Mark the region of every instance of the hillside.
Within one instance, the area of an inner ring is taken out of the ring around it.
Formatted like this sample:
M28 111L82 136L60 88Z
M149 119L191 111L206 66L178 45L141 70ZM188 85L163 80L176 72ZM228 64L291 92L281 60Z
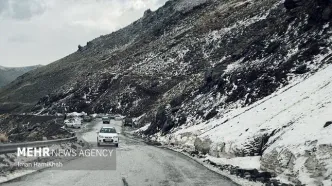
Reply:
M176 108L184 102L189 103L196 95L201 94L221 97L220 102L206 107L202 114L201 109L190 108L194 115L199 114L203 116L217 107L227 105L234 102L241 101L243 105L248 105L272 93L280 87L286 85L293 76L314 72L329 59L329 24L321 18L324 4L318 4L314 1L309 1L300 7L287 11L282 3L278 1L263 1L259 2L245 1L229 1L225 2L201 0L191 1L179 0L168 2L161 8L154 12L146 11L143 17L130 25L118 31L93 40L76 52L53 63L26 74L15 81L0 92L0 101L2 105L3 112L20 111L29 111L60 112L65 109L69 111L105 112L111 111L128 115L139 116L151 110L155 111L159 106L171 103L172 107ZM310 6L317 6L317 10L312 11ZM323 55L324 59L316 58ZM180 109L176 114L182 114Z
M223 1L213 0L171 0L154 12L147 10L143 17L123 29L90 41L76 52L65 57L49 65L39 68L20 77L0 91L0 112L31 112L43 114L52 114L65 112L110 113L117 113L137 118L139 128L147 125L140 133L155 140L171 143L168 138L180 130L182 141L190 139L186 145L194 151L216 157L231 157L256 156L273 160L276 151L283 149L290 158L286 165L282 163L263 169L279 175L285 175L286 179L293 183L312 183L321 185L331 178L331 166L324 161L331 160L331 143L326 136L332 131L328 127L322 128L328 118L329 98L323 104L324 99L329 93L324 87L330 84L328 72L332 54L331 45L331 5L329 0L287 1L271 0L254 1L236 0ZM310 158L310 171L302 174L300 164ZM314 169L327 170L327 174L320 173L316 174ZM199 133L185 132L186 128L193 129ZM312 110L303 110L298 107L312 107ZM301 179L304 174L314 180ZM301 148L298 152L293 152L294 146ZM289 89L302 81L298 88ZM327 152L324 157L319 157L323 151ZM313 135L305 129L313 129ZM297 134L300 138L288 138ZM227 149L217 145L222 143ZM280 152L280 157L286 155ZM260 166L265 166L262 160ZM322 149L317 148L322 145Z
M298 185L331 185L332 149L331 143L332 129L332 118L330 113L332 109L332 83L332 65L329 65L311 77L305 76L295 80L287 86L267 97L249 106L223 110L219 116L201 123L191 123L178 127L173 128L167 135L155 134L151 138L165 145L169 145L188 152L193 152L198 151L207 155L205 159L218 164L222 167L229 165L236 166L246 170L253 170L266 171L278 176L283 182ZM145 129L136 131L139 133L144 132ZM256 179L256 174L251 176Z
M18 77L26 73L39 67L41 66L35 66L21 67L13 68L0 66L0 87L2 87L8 84L13 81Z

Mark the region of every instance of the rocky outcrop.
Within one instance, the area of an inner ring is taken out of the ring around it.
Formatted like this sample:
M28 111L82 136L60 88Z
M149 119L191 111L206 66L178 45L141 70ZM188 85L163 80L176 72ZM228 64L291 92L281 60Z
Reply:
M326 21L330 20L332 11L332 2L329 0L308 1L307 1L299 0L285 0L284 5L284 7L288 10L292 10L298 8L302 8L300 9L304 10L309 7L308 6L308 5L312 7L309 9L307 9L307 13L311 16L315 16L316 17L312 19L320 20L319 19Z
M45 138L53 139L57 139L70 137L73 135L67 130L62 128L63 126L63 117L49 116L22 115L10 115L6 116L3 116L0 122L0 129L6 138L6 142L13 142L18 143L16 142L35 141L41 141Z
M290 182L294 183L297 185L301 185L301 181L298 180L298 175L302 173L308 174L312 176L305 178L308 179L307 184L314 185L324 185L323 181L330 178L331 175L327 172L326 166L330 164L328 159L332 159L332 149L331 145L320 145L309 150L302 152L304 154L294 154L291 149L283 148L275 149L270 152L263 155L262 157L261 166L262 170L272 172L277 175L281 175L288 178Z
M145 134L154 133L158 132L156 131L160 131L164 134L174 127L174 122L171 117L171 114L170 105L166 105L158 108L155 119L151 124L147 130L146 129Z
M0 143L3 143L8 142L8 136L5 134L0 134Z
M301 0L285 0L284 5L287 10L290 10L295 8L299 6L300 6Z
M325 128L330 126L331 124L332 126L332 121L329 121L325 123L323 127Z

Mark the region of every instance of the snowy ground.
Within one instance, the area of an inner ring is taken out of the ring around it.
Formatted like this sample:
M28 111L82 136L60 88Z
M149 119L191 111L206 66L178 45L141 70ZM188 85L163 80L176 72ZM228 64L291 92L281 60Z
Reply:
M258 169L276 173L280 179L297 184L300 183L308 185L332 185L332 125L324 127L325 123L332 120L332 72L332 65L329 65L312 76L301 78L271 95L249 107L242 108L224 111L223 117L218 119L211 119L209 122L201 123L191 126L183 126L175 130L170 134L165 136L157 135L153 138L165 144L173 144L186 149L195 149L195 140L207 141L204 145L208 146L210 158L220 163L233 164L242 167L258 168ZM265 135L271 136L270 137L264 147L265 150L262 157L249 157L237 158L239 150L246 151L246 147L254 142L254 140L260 139Z

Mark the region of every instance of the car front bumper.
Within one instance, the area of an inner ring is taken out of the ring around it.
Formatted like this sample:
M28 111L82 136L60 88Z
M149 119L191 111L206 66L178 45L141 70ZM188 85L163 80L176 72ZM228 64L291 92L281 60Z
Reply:
M118 144L119 142L119 140L117 139L99 139L96 141L100 144L106 144L104 145L108 144L110 145L114 144Z

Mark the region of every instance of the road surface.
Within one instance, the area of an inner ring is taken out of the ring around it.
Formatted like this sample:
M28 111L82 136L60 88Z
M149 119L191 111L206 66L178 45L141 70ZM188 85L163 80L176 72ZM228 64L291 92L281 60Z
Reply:
M147 145L144 143L121 135L120 138L119 148L116 149L116 170L61 170L48 169L34 174L23 177L11 182L3 184L5 186L92 186L237 186L232 181L216 173L211 171L189 158L181 154L171 151ZM66 168L84 165L94 167L99 167L103 169L109 164L101 161L93 162L88 158L80 158L63 164ZM96 131L103 125L101 121L98 121L91 131L83 134L83 138L88 142L95 145L97 135ZM111 125L116 127L118 131L121 131L121 121L112 121ZM98 147L101 148L109 148L107 147Z

